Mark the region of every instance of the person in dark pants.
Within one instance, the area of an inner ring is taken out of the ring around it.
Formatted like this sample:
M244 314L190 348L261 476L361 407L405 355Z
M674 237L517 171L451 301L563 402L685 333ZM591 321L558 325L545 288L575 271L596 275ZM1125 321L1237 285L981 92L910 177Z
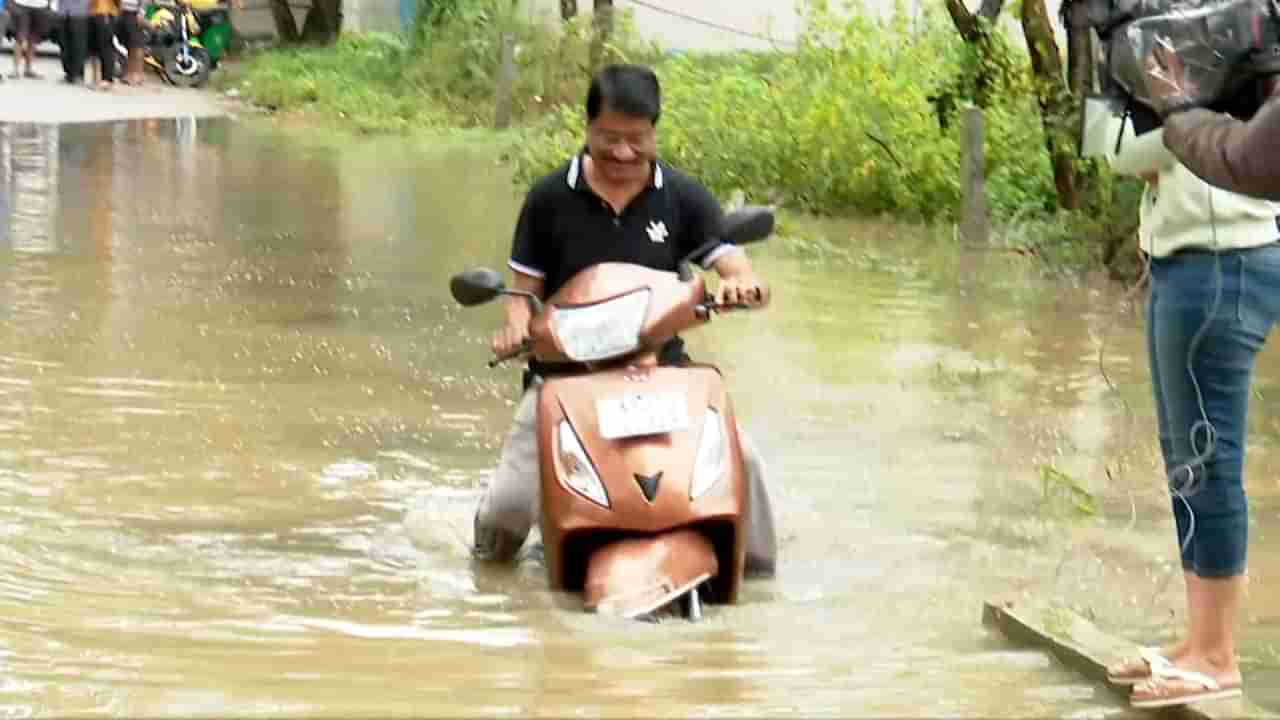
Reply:
M115 0L90 0L90 51L98 69L94 76L98 89L106 91L111 89L114 78L115 64L115 54L113 40L115 33L115 19L118 12Z
M84 80L84 72L88 51L89 25L89 0L60 0L59 9L63 32L61 51L61 57L64 74L64 81L69 84L82 84Z
M121 0L120 13L116 26L116 35L127 50L127 63L122 80L126 84L140 87L143 83L142 46L144 41L142 25L142 19L139 0Z
M14 69L11 78L42 79L42 75L34 69L35 55L35 48L45 33L50 0L7 0L6 5L7 11L14 28L15 42L13 49ZM25 71L22 69L25 60Z
M6 6L6 0L0 0L0 39L4 38L9 25L9 17ZM0 82L2 82L4 76L0 73Z

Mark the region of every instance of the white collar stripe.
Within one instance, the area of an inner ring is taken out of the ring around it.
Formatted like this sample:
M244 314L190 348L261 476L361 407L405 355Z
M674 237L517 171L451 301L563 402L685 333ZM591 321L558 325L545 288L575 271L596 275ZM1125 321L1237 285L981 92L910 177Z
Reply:
M567 184L572 189L576 189L578 179L580 172L580 156L576 155L572 159L567 176Z
M581 155L575 155L572 159L566 177L567 185L572 189L576 189L582 170L582 164ZM652 185L655 189L662 189L664 185L664 177L661 165L655 161Z

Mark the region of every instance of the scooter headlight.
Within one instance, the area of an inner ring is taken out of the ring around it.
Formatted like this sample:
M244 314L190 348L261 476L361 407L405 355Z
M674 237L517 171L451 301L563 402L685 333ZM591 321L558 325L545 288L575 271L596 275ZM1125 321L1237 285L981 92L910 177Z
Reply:
M708 408L698 451L696 456L690 490L690 500L695 500L708 492L720 479L725 474L727 461L726 437L720 414L714 409Z
M559 464L560 476L565 484L587 499L605 508L610 508L608 497L596 471L573 428L567 420L562 420L557 427L557 439L559 450Z

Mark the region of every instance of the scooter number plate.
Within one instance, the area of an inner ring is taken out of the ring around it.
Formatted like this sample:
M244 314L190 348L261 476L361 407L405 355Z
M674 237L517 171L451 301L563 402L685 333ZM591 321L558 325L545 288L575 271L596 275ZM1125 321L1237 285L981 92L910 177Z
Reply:
M603 398L597 401L597 411L600 434L607 440L659 434L688 429L689 425L687 398L682 393L629 393Z

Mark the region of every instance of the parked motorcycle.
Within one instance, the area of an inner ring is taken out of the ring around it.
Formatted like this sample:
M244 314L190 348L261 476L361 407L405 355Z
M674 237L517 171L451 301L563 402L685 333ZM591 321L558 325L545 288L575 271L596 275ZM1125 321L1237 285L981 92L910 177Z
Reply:
M218 23L206 28L188 2L180 2L176 4L163 2L153 3L145 9L141 22L143 37L143 62L168 83L179 87L196 88L204 86L226 47L230 30L228 15L217 15L218 9L206 13ZM127 51L117 37L114 41L118 69L122 71L127 62ZM206 46L206 37L216 41L212 48ZM178 22L180 16L185 22Z
M529 354L541 361L580 363L581 372L538 380L537 426L541 485L540 520L546 568L552 589L581 595L585 610L625 618L647 618L677 613L693 621L703 617L703 604L735 604L744 570L748 489L735 415L719 369L712 365L658 366L658 350L679 332L708 323L715 313L737 308L717 304L690 261L722 240L740 245L765 239L773 232L774 216L767 208L745 208L726 216L720 234L680 263L676 274L625 263L602 263L580 271L544 303L526 292L505 288L501 275L487 267L465 271L451 278L452 295L462 306L475 306L505 295L526 295L535 309L527 345L508 356L494 359L489 366Z

